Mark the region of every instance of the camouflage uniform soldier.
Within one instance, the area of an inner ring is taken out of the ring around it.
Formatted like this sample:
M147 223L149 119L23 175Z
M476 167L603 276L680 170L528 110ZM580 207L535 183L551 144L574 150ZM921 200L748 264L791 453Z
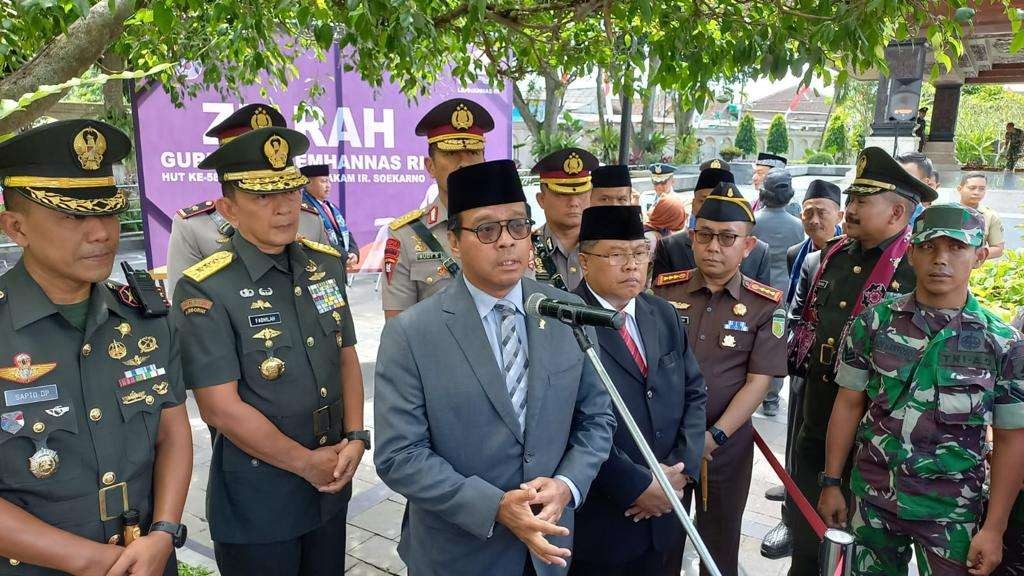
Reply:
M1024 131L1018 128L1017 129L1012 122L1007 124L1004 137L1006 169L1011 172L1015 170L1015 166L1021 154L1022 143L1024 145Z
M830 526L842 526L846 519L846 502L839 489L839 478L856 435L857 445L850 486L857 502L850 525L858 543L853 569L855 575L886 576L906 574L913 544L922 575L957 575L989 573L1001 561L1003 533L1024 472L1019 463L1024 454L1024 344L1019 333L979 305L966 287L970 273L985 257L983 220L979 213L956 203L927 208L915 223L909 255L917 277L916 292L889 299L859 315L850 326L835 381L840 387L829 423L824 488L817 508ZM985 426L995 427L989 516L978 531L983 502Z

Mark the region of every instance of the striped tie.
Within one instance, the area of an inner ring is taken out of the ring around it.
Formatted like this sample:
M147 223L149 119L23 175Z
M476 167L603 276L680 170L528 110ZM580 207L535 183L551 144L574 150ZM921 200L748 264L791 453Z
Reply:
M645 359L641 354L637 345L628 330L625 323L619 328L619 333L623 340L631 356L637 365L643 377L646 378L648 374L648 368Z
M516 309L511 303L500 301L493 306L501 315L500 343L503 368L505 372L506 385L513 407L522 429L525 429L525 419L527 388L526 376L528 365L527 354L520 340L516 324Z

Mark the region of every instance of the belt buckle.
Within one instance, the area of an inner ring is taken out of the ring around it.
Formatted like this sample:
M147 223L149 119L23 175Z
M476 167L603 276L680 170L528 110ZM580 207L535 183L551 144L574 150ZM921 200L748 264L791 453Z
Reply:
M327 433L331 428L330 409L330 405L315 410L312 414L313 422L313 430L314 436L321 436ZM325 425L321 425L322 418L326 418L326 421Z
M827 344L822 344L820 349L819 356L819 360L821 364L825 365L829 365L834 357L835 348L831 345ZM826 357L826 350L827 352L827 360Z
M129 509L129 505L126 482L121 482L116 484L100 489L98 493L99 497L99 503L100 517L101 521L108 521L119 517L125 511ZM114 515L109 515L107 507L107 493L113 490L121 490L121 495L122 511Z

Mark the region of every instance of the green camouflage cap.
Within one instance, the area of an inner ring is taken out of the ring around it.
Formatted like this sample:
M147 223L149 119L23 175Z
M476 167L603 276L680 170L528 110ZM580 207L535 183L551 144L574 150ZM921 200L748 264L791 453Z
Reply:
M958 203L951 204L939 204L928 207L920 214L913 227L912 243L916 244L927 241L940 236L945 236L975 247L983 246L985 237L983 216L975 210Z

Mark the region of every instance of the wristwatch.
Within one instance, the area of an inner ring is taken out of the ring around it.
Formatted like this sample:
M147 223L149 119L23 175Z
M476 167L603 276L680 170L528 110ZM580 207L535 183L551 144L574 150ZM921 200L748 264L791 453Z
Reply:
M829 476L822 471L818 475L818 483L819 487L838 487L842 485L842 479L840 478Z
M716 444L720 446L724 446L729 439L729 437L724 431L719 428L712 426L709 431Z
M179 524L163 521L158 521L151 524L149 531L150 533L158 531L165 532L172 536L172 543L175 548L181 548L185 543L187 539L187 527L183 524Z
M367 430L359 430L346 433L343 438L351 441L358 440L363 442L366 450L371 450L371 441L370 432Z

